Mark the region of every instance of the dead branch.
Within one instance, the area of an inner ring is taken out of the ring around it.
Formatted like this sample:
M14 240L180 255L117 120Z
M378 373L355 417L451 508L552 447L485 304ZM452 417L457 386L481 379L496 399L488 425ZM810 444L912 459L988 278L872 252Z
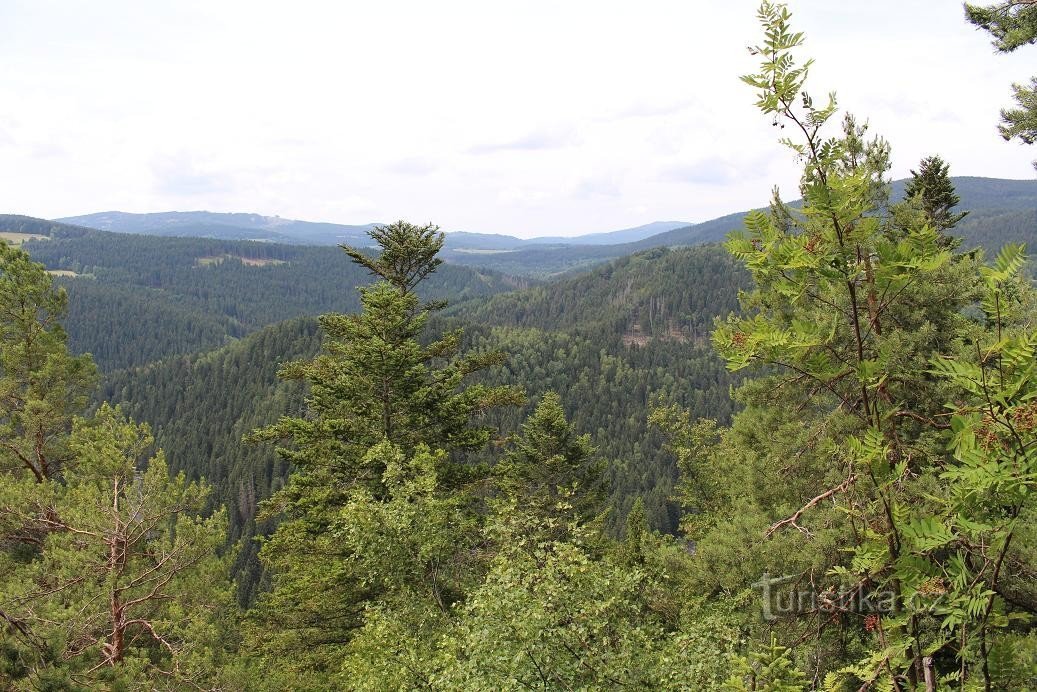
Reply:
M857 480L857 474L853 474L842 483L835 487L828 490L812 499L791 516L772 525L765 533L765 538L768 538L778 530L783 527L788 526L792 526L809 536L810 532L796 523L806 511L828 498L838 493L844 492Z

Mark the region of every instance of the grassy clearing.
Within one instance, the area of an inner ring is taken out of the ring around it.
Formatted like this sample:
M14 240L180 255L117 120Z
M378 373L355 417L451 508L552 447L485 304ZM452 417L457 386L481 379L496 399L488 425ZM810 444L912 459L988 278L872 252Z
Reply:
M0 239L2 239L6 242L17 247L28 241L37 240L50 240L48 236L36 234L10 232L2 231L0 234Z
M82 274L69 270L47 270L47 273L53 276L72 278L94 278L93 274Z
M228 255L210 256L200 257L195 260L195 264L200 267L207 266L216 266L227 260L235 260L239 261L247 266L254 266L258 267L279 265L286 264L284 260L272 259L251 258L235 255Z

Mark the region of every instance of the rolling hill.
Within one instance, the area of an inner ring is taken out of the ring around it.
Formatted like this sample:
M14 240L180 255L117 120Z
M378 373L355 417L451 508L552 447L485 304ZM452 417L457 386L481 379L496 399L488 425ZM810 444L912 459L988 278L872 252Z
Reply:
M326 245L348 244L365 247L370 241L367 232L377 224L348 225L294 220L248 213L217 213L205 211L142 213L109 211L55 219L57 223L79 226L118 233L205 238L229 240L248 240L297 244ZM570 237L545 237L525 239L504 235L458 231L447 233L447 248L459 251L478 251L511 250L523 247L547 244L604 245L638 241L659 233L689 225L685 222L654 222L637 227Z
M718 246L674 250L660 248L612 262L549 287L532 287L497 297L488 296L457 304L429 325L433 333L463 327L466 347L480 351L498 349L507 354L507 363L484 376L489 384L521 384L529 395L527 406L488 414L485 421L507 435L516 432L538 398L549 389L561 393L569 416L578 429L589 433L601 456L608 461L614 511L606 521L616 531L635 497L643 496L653 525L669 530L675 526L676 508L669 500L676 471L659 432L647 426L647 412L654 402L676 402L700 415L727 421L733 411L728 392L734 380L705 340L714 316L732 310L747 278ZM173 469L206 478L217 487L214 501L229 506L233 539L248 538L265 530L254 521L257 504L282 484L289 470L269 446L242 445L242 435L285 414L302 412L302 391L298 383L276 380L278 363L314 354L320 345L316 319L302 318L268 326L210 352L171 356L148 365L108 372L99 398L122 403L135 418L151 423ZM238 566L246 601L258 584L255 544L245 539ZM490 461L500 448L495 444L478 458Z
M338 247L291 245L257 242L110 233L26 217L0 216L0 229L24 236L23 246L69 290L69 313L65 324L73 350L92 353L103 370L137 366L172 355L213 349L271 323L330 311L354 311L359 305L355 287L369 281L366 272L352 263ZM427 293L460 301L530 285L528 280L516 280L493 271L451 265L442 268L428 283Z
M677 247L722 241L730 232L742 226L747 210L696 224L677 228L633 242L599 246L553 245L525 246L512 251L478 255L474 254L448 253L447 258L454 263L490 268L513 275L548 278L576 270L583 270L608 260L655 247ZM1013 180L971 177L957 177L952 180L961 199L959 209L972 212L954 230L967 244L995 250L1007 241L1024 242L1037 247L1037 226L1033 221L1037 213L1037 180ZM897 180L891 184L891 199L902 199L906 180Z
M113 211L56 219L62 223L82 226L111 232L166 236L196 237L232 240L254 240L272 242L325 245L343 243L365 246L369 241L366 232L376 224L346 225L293 220L247 213L217 213L202 211L147 213L141 214Z

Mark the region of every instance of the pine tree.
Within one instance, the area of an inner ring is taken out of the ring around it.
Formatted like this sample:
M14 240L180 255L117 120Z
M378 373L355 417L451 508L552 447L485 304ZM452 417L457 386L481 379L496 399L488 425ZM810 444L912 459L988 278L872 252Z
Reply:
M21 570L21 580L5 584L0 610L21 636L7 650L9 673L31 688L44 680L64 680L92 687L118 685L176 688L186 684L202 684L214 678L227 632L225 619L233 613L233 588L228 576L229 553L217 558L226 536L226 513L221 511L206 518L201 515L210 489L202 483L188 483L183 475L171 479L161 451L147 459L153 440L146 425L136 425L105 403L92 419L78 419L68 444L72 455L64 469L62 486L53 486L42 521L49 531L40 545L40 558ZM6 514L19 511L8 502L0 490L0 504ZM31 516L35 507L22 508Z
M30 260L28 253L0 242L0 474L9 474L16 478L27 475L37 482L60 478L62 465L69 458L66 443L72 417L82 411L96 382L96 371L89 356L71 356L67 347L67 339L60 322L66 313L67 295L64 289L54 289L52 278L41 265Z
M7 666L12 677L35 669L35 664L22 664L22 657L55 661L59 655L55 644L37 634L16 607L11 595L31 587L35 568L49 535L54 531L55 502L62 489L63 469L73 456L68 444L73 417L84 409L97 377L90 356L72 357L68 351L65 334L59 321L64 315L68 299L63 289L56 290L49 275L23 251L0 242L0 645L10 665L0 664L0 680Z
M1004 0L991 6L965 4L966 18L970 23L987 31L994 37L993 44L997 52L1008 53L1026 45L1037 43L1037 4L1027 0ZM1030 85L1014 84L1012 88L1018 108L1002 109L999 131L1006 140L1017 138L1028 145L1037 142L1037 77L1032 77Z
M90 356L71 356L60 321L68 304L64 289L55 290L50 275L21 250L0 244L0 678L19 688L71 689L118 685L168 687L211 679L222 644L219 618L230 614L227 563L215 553L226 541L226 517L221 512L201 519L208 489L200 484L188 484L183 476L171 479L161 452L147 461L146 452L153 442L147 427L135 425L105 404L91 419L74 418L84 410L97 376Z

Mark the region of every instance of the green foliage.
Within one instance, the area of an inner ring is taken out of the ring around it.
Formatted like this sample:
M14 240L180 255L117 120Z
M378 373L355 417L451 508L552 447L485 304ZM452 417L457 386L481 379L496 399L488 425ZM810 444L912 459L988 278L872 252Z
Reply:
M496 558L485 583L469 598L451 657L453 662L445 674L445 687L453 689L595 688L619 686L650 687L654 675L652 649L659 635L651 621L642 623L638 593L646 576L636 570L629 570L594 560L579 543L540 543L524 537L530 527L524 525L520 534L509 533L503 543L508 547Z
M1037 42L1037 11L1030 2L1004 1L990 6L965 5L966 17L969 22L989 32L994 37L993 44L1000 52L1010 52L1020 47Z
M190 479L204 477L214 487L209 506L226 506L229 520L228 544L239 544L233 568L242 605L248 605L263 585L256 538L273 530L273 522L255 521L259 505L285 484L291 465L268 446L242 444L242 438L251 431L284 415L300 415L305 411L303 383L278 380L277 374L281 362L314 356L321 347L317 320L292 320L262 330L215 352L172 358L139 369L111 373L105 378L99 398L117 402L135 418L152 422L157 443L163 450L173 473L185 472Z
M14 220L51 238L30 246L47 264L92 276L71 280L74 333L107 364L134 367L109 375L103 397L127 402L137 417L155 421L169 464L146 430L107 405L66 433L93 380L90 360L70 358L59 325L66 298L22 252L0 249L0 400L0 618L0 679L15 688L434 689L603 688L694 689L919 688L933 675L941 686L1028 687L1034 683L1035 528L1035 299L1024 272L1022 241L1033 236L1028 190L966 182L985 204L965 220L945 162L927 157L892 205L888 145L849 115L834 135L835 96L816 106L806 87L811 65L794 59L802 40L784 6L764 2L760 71L744 78L804 169L797 202L751 212L723 255L717 248L657 249L617 260L593 272L497 297L507 278L440 266L443 238L436 227L395 223L372 232L381 254L345 246L345 255L305 248L191 239L142 239ZM626 252L613 247L569 252L548 247L494 256L499 264L552 273ZM983 20L1007 47L1024 43L1028 9ZM673 232L660 242L695 243L714 238L731 219ZM240 602L259 601L241 632L235 624L230 570L241 577ZM978 252L957 255L951 227L970 241L1001 249L989 266ZM436 292L485 297L437 315ZM778 621L758 621L754 588L773 598ZM366 270L379 280L350 296L327 276L358 282ZM705 343L714 314L734 311L738 296L741 312L717 323L711 338L729 374ZM261 329L273 321L321 310L349 310ZM237 444L245 432L278 446ZM740 385L732 402L727 389L747 372L758 376ZM525 385L538 403L524 405L514 384Z
M911 177L905 188L905 196L908 200L917 198L931 226L939 232L944 232L952 228L968 215L968 212L953 213L951 210L960 203L960 197L956 194L948 173L949 165L938 156L929 156L921 161L918 171L912 170Z
M78 419L69 443L73 456L63 472L64 482L39 489L30 505L12 505L5 496L0 499L0 516L22 515L28 521L38 506L43 512L34 518L48 529L37 558L19 568L4 584L0 608L18 636L13 654L21 684L31 690L43 680L66 676L78 687L111 684L173 688L212 679L227 648L226 636L233 617L232 586L226 575L230 556L216 557L226 537L226 513L201 516L209 488L169 474L161 452L146 458L153 441L146 426L137 426L107 404L91 419Z
M419 228L402 221L385 226L376 226L370 233L371 239L382 249L378 257L373 259L356 249L345 245L341 246L355 263L368 269L371 273L388 282L404 293L411 292L443 263L437 256L443 246L444 238L437 227L430 224Z
M381 502L365 492L354 493L329 531L348 557L348 567L378 595L377 601L366 605L362 617L362 624L344 651L344 660L337 677L343 686L371 689L427 687L433 664L438 660L436 642L447 625L452 607L474 583L479 561L476 522L463 495L442 491L434 468L442 465L445 452L432 453L422 446L410 460L386 442L372 448L369 454L385 456L385 483L390 489L390 499Z
M452 632L444 639L441 665L431 687L446 689L602 689L617 688L691 690L718 688L727 675L726 655L733 651L739 635L730 615L702 610L689 613L684 623L667 611L663 602L675 589L662 564L667 550L647 540L649 560L638 566L599 553L594 546L600 541L581 527L563 540L544 539L551 531L533 514L512 503L502 508L485 530L501 548L494 558L484 582L471 593ZM678 556L668 567L679 572L682 566Z
M1007 140L1017 138L1025 144L1032 144L1037 141L1037 77L1033 77L1029 85L1017 84L1012 84L1013 97L1018 104L1018 108L1006 109L1001 110L1002 124L999 128L1001 135Z
M725 491L729 478L724 467L724 461L714 454L721 437L715 420L703 419L693 422L688 411L675 405L653 409L648 421L662 430L668 439L668 450L675 455L680 480L673 495L685 510L680 528L684 534L695 540L717 519L716 513L728 497Z
M307 383L307 415L287 418L254 434L256 440L284 441L279 453L297 469L286 486L265 503L269 515L281 517L279 526L262 547L261 557L273 576L272 591L262 599L257 613L270 630L257 629L256 646L263 656L290 654L297 669L306 672L329 673L355 640L361 649L371 633L382 631L378 613L411 612L406 604L446 610L457 600L468 571L464 489L486 473L480 467L464 463L460 453L481 448L489 440L491 428L472 423L477 414L520 401L520 393L512 387L465 383L470 376L502 360L497 351L460 355L461 331L454 331L428 343L422 341L434 304L420 305L413 283L436 269L442 238L431 230L400 223L373 236L386 242L385 257L373 260L359 254L355 259L384 278L361 291L362 313L351 315L328 314L320 318L325 337L321 354L309 361L290 363L282 369L282 376Z
M1037 6L1030 2L1011 0L1005 0L989 6L965 5L966 18L970 23L987 31L993 36L993 44L999 52L1011 52L1023 46L1037 42ZM1001 111L1002 122L998 130L1006 140L1017 138L1027 144L1033 144L1037 139L1037 76L1029 86L1014 84L1012 88L1018 107Z
M840 137L825 137L822 129L835 113L833 96L819 109L804 89L811 62L798 66L792 54L804 38L791 30L786 8L764 3L760 12L766 39L752 50L764 60L760 72L744 80L759 91L758 108L798 134L782 141L804 162L801 209L790 209L776 195L770 213L750 213L744 231L732 235L727 247L751 272L756 288L742 297L743 314L718 323L713 342L732 370L756 368L765 375L739 393L747 405L730 431L717 436L708 421L693 428L688 415L664 408L654 415L670 435L685 477L680 494L685 505L705 508L705 531L692 523L703 563L722 565L737 550L765 573L788 574L827 599L827 610L795 609L781 616L812 619L814 656L798 661L776 641L754 662L744 658L742 680L752 685L752 671L773 672L780 681L795 661L831 685L886 686L920 684L930 664L938 676L991 680L991 657L1004 611L996 590L1030 478L1024 439L1011 459L990 459L976 451L994 435L996 411L1028 400L1032 351L1028 337L1008 338L1007 325L1021 318L1028 291L1016 278L1023 262L1021 247L1007 245L990 268L981 266L973 256L953 256L943 232L961 218L949 213L958 201L941 160L927 160L908 187L908 202L889 207L883 176L888 167L889 147L847 116ZM726 492L708 472L717 459L735 469L734 492ZM763 532L746 546L724 540L740 526ZM857 610L852 600L865 597L887 603L882 613ZM748 586L749 574L726 576L728 587ZM985 321L967 317L975 304L983 309ZM947 458L948 432L953 435L954 459ZM785 489L775 484L781 476L791 480ZM973 343L977 363L967 361ZM978 400L963 408L963 396ZM957 413L948 418L946 400ZM840 670L836 661L855 661Z
M86 405L96 376L90 356L71 357L60 321L66 307L66 292L53 288L50 276L23 251L0 245L0 450L0 648L0 676L11 689L171 688L214 680L233 617L227 568L231 554L216 555L226 542L226 513L202 514L209 488L180 475L171 479L161 451L147 459L153 440L146 426L137 426L106 404L90 419L72 420Z
M806 687L806 676L795 667L790 655L790 650L778 643L776 637L772 636L769 646L758 652L753 652L747 657L738 656L734 658L732 668L733 676L725 682L724 689L734 691L762 690L768 692L798 692Z
M69 457L64 441L71 417L82 410L95 383L95 371L89 356L72 357L68 352L65 333L59 321L65 314L67 296L63 289L54 289L51 278L40 264L32 262L24 251L0 244L0 374L0 474L30 474L39 482L60 477L62 467Z
M508 499L528 508L557 530L564 530L574 521L587 522L600 511L605 493L602 476L604 465L591 445L589 435L578 435L566 418L558 395L552 392L544 395L533 413L522 426L522 433L494 469L497 484Z

